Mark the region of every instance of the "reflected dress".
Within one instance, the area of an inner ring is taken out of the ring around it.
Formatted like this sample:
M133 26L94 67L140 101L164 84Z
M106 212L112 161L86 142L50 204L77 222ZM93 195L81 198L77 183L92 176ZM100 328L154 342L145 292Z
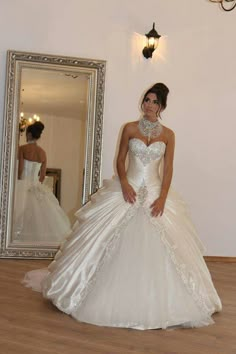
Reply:
M215 323L211 317L213 313L221 310L222 306L203 257L204 248L193 226L184 202L171 187L166 200L164 214L160 217L152 217L150 206L160 193L161 189L160 165L166 149L165 142L157 141L148 146L139 139L133 138L129 140L129 165L126 178L137 193L135 204L129 204L124 201L119 179L106 180L103 187L94 195L89 203L77 212L77 220L70 235L62 245L54 260L46 270L38 270L27 273L24 281L26 285L43 292L43 296L51 301L62 311L73 316L76 320L97 325L143 329L166 328L174 326L199 327Z
M45 242L49 245L58 245L71 232L71 227L69 219L59 204L58 200L50 189L39 181L39 172L41 167L41 163L24 159L21 179L16 180L16 187L13 222L13 234L14 242L36 243L40 244Z

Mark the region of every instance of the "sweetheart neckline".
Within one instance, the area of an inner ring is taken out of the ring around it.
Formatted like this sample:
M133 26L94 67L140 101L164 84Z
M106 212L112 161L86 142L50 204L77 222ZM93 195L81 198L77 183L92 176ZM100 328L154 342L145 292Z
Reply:
M144 141L138 138L134 138L136 137L129 139L129 141L133 140L137 140L144 144L146 148L148 148L152 145L156 143L163 143L166 147L166 143L163 141L156 141L148 145L146 145Z

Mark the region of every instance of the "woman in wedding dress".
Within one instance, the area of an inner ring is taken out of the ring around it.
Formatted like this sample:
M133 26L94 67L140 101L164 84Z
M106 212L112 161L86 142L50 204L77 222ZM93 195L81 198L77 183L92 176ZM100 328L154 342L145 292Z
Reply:
M126 124L122 134L117 162L118 177L104 182L104 186L92 197L90 202L77 212L77 220L72 232L62 245L54 260L47 269L28 272L23 283L38 291L42 291L45 298L49 299L62 311L73 316L76 320L97 325L143 329L167 328L175 326L180 327L200 327L215 323L210 315L221 310L222 306L203 257L204 248L190 219L185 203L175 191L170 187L173 167L174 145L174 133L159 122L159 113L166 108L168 89L164 84L158 83L146 92L142 101L143 119ZM164 161L163 178L160 174L160 163ZM126 172L125 163L127 154L129 155L129 165Z
M28 126L26 132L27 144L20 146L18 153L18 179L16 185L16 191L14 209L14 213L13 232L14 242L38 243L47 242L47 245L57 245L70 233L71 229L70 221L60 206L57 199L49 188L43 184L46 174L46 153L37 143L44 129L44 124L40 122L36 122Z

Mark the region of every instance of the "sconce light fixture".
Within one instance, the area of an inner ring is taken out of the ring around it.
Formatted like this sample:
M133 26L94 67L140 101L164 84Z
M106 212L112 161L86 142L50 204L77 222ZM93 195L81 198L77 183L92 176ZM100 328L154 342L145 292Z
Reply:
M236 0L209 0L209 1L217 3L219 3L221 7L224 11L228 11L228 12L233 10L236 6Z
M146 34L145 35L147 38L147 44L144 48L142 52L143 52L143 54L146 59L151 58L154 51L157 48L159 39L162 36L160 35L159 35L155 29L155 23L153 23L153 28Z
M20 113L19 126L19 131L21 135L26 129L27 127L28 126L38 121L40 121L40 117L38 115L34 114L33 119L32 117L26 118L24 117L24 113L22 112Z

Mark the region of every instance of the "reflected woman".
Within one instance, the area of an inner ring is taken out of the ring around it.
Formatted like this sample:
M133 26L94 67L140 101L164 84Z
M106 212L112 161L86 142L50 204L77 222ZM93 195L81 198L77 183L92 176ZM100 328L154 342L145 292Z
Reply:
M23 179L23 172L25 172L24 167L27 163L26 161L35 162L40 163L39 180L41 183L44 181L46 173L46 153L39 145L38 147L37 141L40 137L44 128L44 124L41 122L36 122L33 124L28 126L26 132L26 138L27 144L19 146L18 157L19 162L18 167L18 179Z
M18 178L16 186L16 193L14 211L14 242L46 243L54 245L62 241L70 231L71 226L68 218L60 206L57 199L48 187L43 184L46 173L46 162L47 160L46 153L37 143L44 129L44 124L40 122L35 122L34 124L27 126L26 135L27 144L20 146L18 153Z

